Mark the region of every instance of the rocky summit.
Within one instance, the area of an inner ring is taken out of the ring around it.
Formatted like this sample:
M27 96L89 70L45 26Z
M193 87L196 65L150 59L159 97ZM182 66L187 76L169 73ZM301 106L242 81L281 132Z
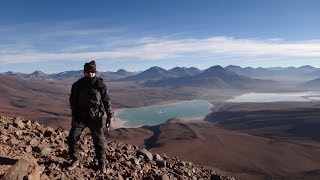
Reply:
M67 130L51 128L21 117L12 118L0 116L0 179L30 179L34 180L61 179L144 179L156 180L205 179L210 179L219 180L221 179L232 180L236 178L232 177L228 177L217 174L213 171L189 162L182 161L177 157L169 157L164 154L153 154L146 149L137 146L126 144L122 142L109 141L105 141L107 160L106 172L102 173L96 169L97 163L94 158L95 154L92 140L90 134L83 134L81 140L80 146L81 152L80 166L71 171L66 170L70 161L68 158L68 147L66 143L66 139L69 133Z

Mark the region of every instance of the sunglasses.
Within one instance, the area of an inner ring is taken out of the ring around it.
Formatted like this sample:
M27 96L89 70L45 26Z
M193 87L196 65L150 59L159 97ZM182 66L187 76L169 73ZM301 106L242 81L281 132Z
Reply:
M88 70L90 71L86 71L86 73L96 73L96 71L92 70Z

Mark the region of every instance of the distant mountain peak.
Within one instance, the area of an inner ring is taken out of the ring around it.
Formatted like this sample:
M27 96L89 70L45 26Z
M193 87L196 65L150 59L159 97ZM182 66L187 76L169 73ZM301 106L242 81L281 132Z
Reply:
M16 75L17 73L12 71L8 71L3 74L10 75Z
M164 69L157 66L154 66L140 73L130 76L123 78L120 79L120 81L142 81L158 79L174 77L176 76L172 73Z
M206 70L223 70L224 68L223 67L219 65L214 65L216 66L212 66Z
M129 72L123 69L120 69L116 72L118 73Z
M297 69L301 69L302 70L311 72L316 70L318 69L314 67L309 65L305 65L300 67Z
M39 70L37 70L32 73L30 74L33 75L47 75L45 73Z
M224 68L242 68L240 66L234 65L229 65Z
M114 73L117 75L122 76L127 76L133 74L123 69L120 69Z
M205 70L204 73L215 72L219 72L230 71L226 69L219 65L215 65L217 66L213 66Z
M152 73L164 73L168 72L164 69L160 67L156 66L152 67L145 71L143 72Z
M305 65L300 67L301 68L316 68L310 65Z
M166 71L166 70L162 68L157 66L154 66L148 69L149 70L153 70L162 71Z
M38 70L34 71L34 72L30 74L25 76L27 78L31 78L31 79L35 78L36 79L40 78L41 79L46 78L50 75L48 75L43 72L39 70Z

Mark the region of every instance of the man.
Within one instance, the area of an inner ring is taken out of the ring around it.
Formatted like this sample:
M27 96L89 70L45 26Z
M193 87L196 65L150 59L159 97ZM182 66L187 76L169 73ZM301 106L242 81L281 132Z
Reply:
M72 127L69 134L67 141L69 148L69 155L72 160L67 170L72 170L79 165L79 142L81 134L86 127L90 129L95 149L96 157L98 161L98 168L101 172L105 172L105 165L106 157L104 143L104 126L109 126L113 115L112 113L110 100L106 86L103 82L103 79L96 77L96 66L95 61L88 62L90 63L85 63L84 68L84 72L85 76L77 81L72 85L71 92L69 100L72 113Z

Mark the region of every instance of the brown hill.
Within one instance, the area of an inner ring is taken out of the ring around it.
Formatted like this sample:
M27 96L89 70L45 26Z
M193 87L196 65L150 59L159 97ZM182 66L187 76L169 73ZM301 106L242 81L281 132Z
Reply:
M128 129L119 129L115 130L110 133L110 140L120 140L128 143L133 142L142 145L147 148L156 153L163 152L171 156L177 156L183 160L190 161L212 168L218 171L217 168L235 176L241 179L289 179L307 179L312 177L311 172L316 171L320 166L320 143L300 144L274 140L220 128L209 122L193 121L187 122L178 120L169 122L156 126Z
M233 103L226 105L217 111L210 114L204 119L207 121L214 122L227 129L235 130L273 139L292 140L306 139L320 142L320 113L319 102L315 101L316 102L289 102L267 103Z
M9 76L4 75L0 75L0 82L1 80L0 89L0 111L1 115L14 116L18 115L38 120L49 125L54 124L57 119L62 121L66 121L69 117L70 112L68 106L68 95L70 91L70 85L66 83L62 82L50 81L36 81L26 80Z

